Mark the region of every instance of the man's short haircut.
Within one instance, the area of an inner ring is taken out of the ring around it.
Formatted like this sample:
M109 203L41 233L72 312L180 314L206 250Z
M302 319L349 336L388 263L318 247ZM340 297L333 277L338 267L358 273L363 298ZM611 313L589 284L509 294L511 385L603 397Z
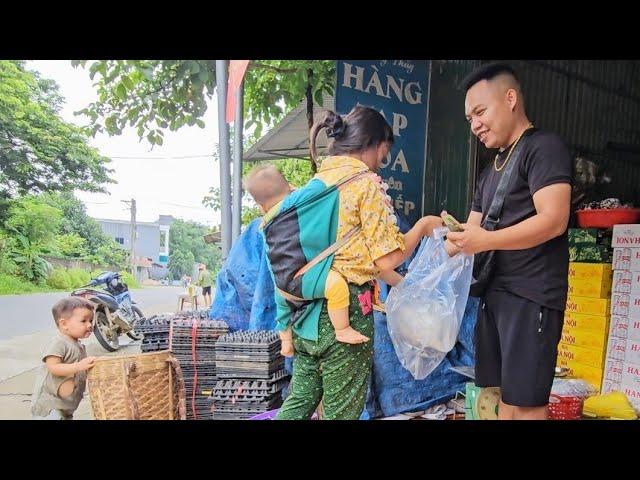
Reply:
M519 85L518 76L513 68L509 64L502 62L492 62L478 67L465 77L460 83L460 87L465 93L475 84L483 80L491 80L501 74L508 74L512 76Z
M80 308L89 310L94 313L95 308L94 304L88 300L81 297L73 297L69 296L62 299L55 303L52 308L52 313L57 327L61 318L62 319L70 318L74 310Z

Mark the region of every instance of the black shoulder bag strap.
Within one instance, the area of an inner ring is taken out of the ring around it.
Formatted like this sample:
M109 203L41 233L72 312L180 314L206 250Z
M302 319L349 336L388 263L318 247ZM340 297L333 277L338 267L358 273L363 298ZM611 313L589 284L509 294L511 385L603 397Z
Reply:
M518 142L510 156L509 161L501 177L487 214L482 224L485 230L494 231L499 222L500 217L512 175L512 173L519 162L519 157L527 138L524 134Z
M509 162L506 166L498 184L495 194L486 216L482 222L481 226L488 231L494 231L498 225L503 207L505 198L510 186L510 181L513 176L513 172L519 163L520 155L524 146L527 141L527 136L523 135L515 146L509 157ZM493 273L495 251L487 251L476 254L474 260L472 285L471 283L470 295L477 297L482 297L490 281Z

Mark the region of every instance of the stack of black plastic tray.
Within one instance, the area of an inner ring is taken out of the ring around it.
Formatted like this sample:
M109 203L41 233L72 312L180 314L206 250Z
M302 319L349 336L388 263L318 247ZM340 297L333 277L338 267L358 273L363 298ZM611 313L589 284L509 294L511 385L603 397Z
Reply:
M170 349L179 362L182 370L185 386L187 414L187 419L211 419L211 409L210 396L217 380L216 371L216 358L215 345L218 338L228 332L228 326L224 321L203 319L199 314L193 317L181 316L173 319L171 328Z
M141 345L141 350L143 353L147 352L165 350L169 350L169 333L171 321L177 319L198 319L205 320L209 318L209 309L205 310L197 310L183 311L175 313L169 313L157 314L150 317L141 319L136 326L136 331L144 335Z
M280 354L281 342L276 331L238 331L221 336L215 346L218 373L220 378L241 378L270 379L273 374L284 368L284 357Z
M278 407L282 404L281 392L288 383L288 374L283 370L279 370L269 379L221 379L216 383L211 396L213 403L213 419L246 419Z
M215 345L216 357L216 371L218 378L211 395L213 419L245 419L279 407L282 402L281 392L288 382L288 375L284 369L284 358L280 353L281 342L277 333L273 331L239 331L221 336Z
M201 309L197 310L188 310L176 312L173 316L174 319L178 319L181 318L186 319L190 319L197 318L203 320L208 320L210 311L209 309Z
M142 353L169 349L169 335L170 325L173 315L171 314L163 314L159 315L155 315L147 319L141 319L136 326L136 331L143 334L143 339L141 343L141 351Z

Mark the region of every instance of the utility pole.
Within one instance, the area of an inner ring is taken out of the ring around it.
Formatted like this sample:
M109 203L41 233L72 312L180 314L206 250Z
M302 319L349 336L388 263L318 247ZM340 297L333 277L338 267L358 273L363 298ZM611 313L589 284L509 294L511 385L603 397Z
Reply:
M240 84L236 93L236 106L234 126L233 175L232 180L232 234L231 245L234 244L240 235L241 231L242 205L242 167L243 145L243 120L244 80Z
M130 252L131 272L134 277L136 277L135 254L136 227L136 201L133 197L130 201L123 200L122 202L129 205L131 214L130 244Z
M227 84L228 76L228 60L216 60L216 91L218 103L219 154L220 168L221 204L221 228L222 260L225 261L231 248L232 238L232 217L231 194L230 152L229 133L229 127L226 121Z

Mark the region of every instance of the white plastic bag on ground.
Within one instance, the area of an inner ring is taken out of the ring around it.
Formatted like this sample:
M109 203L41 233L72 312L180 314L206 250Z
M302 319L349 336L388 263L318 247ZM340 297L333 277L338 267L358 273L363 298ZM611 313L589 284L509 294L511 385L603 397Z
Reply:
M597 388L591 384L581 379L576 379L554 378L552 386L551 393L556 395L567 396L586 397L599 394Z
M434 230L433 236L423 241L416 256L410 264L407 275L402 282L391 290L385 303L389 333L397 355L402 365L418 380L423 379L433 371L455 345L462 321L468 297L473 267L473 256L461 254L449 257L445 250L443 237L448 231L446 227Z

